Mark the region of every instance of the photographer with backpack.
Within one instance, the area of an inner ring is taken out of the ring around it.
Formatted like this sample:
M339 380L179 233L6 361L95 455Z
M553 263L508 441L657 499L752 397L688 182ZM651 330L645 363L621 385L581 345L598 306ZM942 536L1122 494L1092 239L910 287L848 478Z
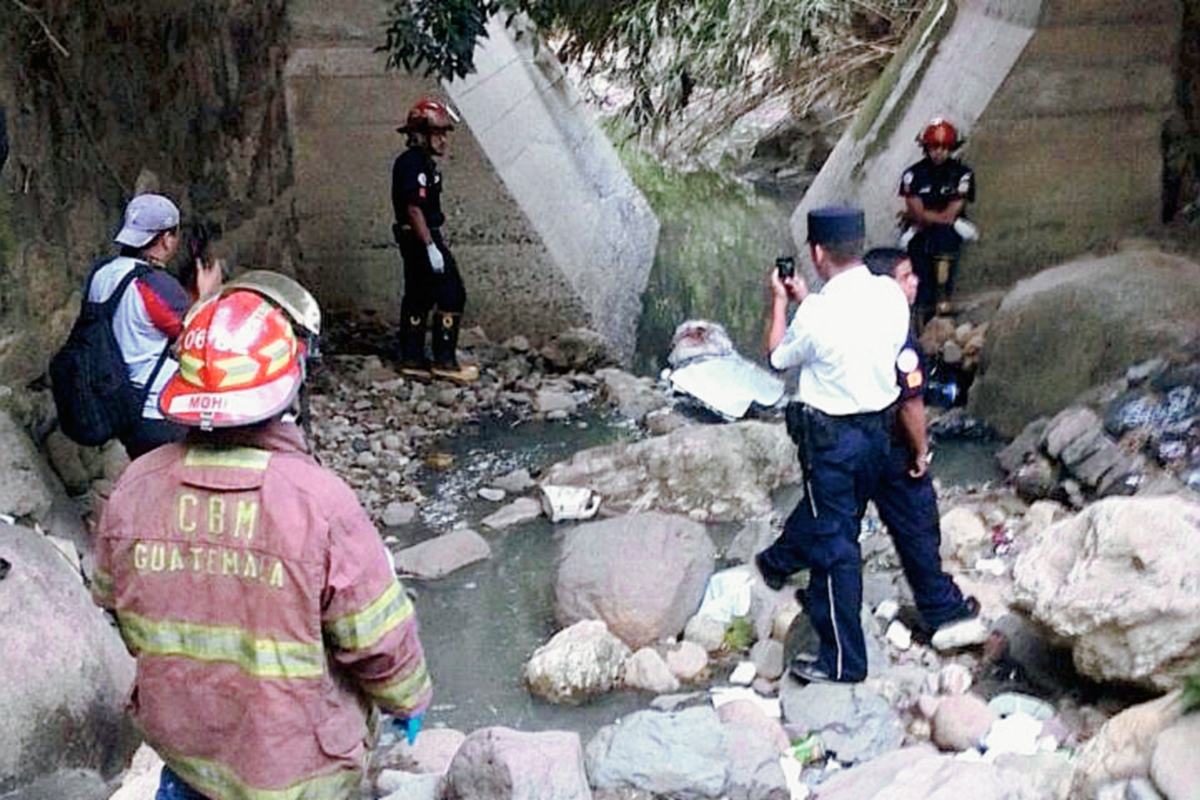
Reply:
M116 436L133 459L164 443L181 440L187 429L164 418L158 407L159 392L179 368L169 349L182 330L184 319L193 298L210 296L221 286L222 272L218 262L195 264L195 285L186 289L166 268L181 247L180 209L166 196L148 193L135 196L125 209L123 225L114 238L120 254L95 266L88 279L82 312L67 343L51 363L51 377L61 428L76 442L94 446Z

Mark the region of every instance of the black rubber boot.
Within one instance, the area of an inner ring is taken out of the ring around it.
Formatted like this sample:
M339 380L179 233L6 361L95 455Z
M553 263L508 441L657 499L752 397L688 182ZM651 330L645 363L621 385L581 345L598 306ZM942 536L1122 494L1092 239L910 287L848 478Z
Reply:
M423 368L428 366L425 353L425 315L402 317L399 340L400 350L399 356L402 367Z
M432 339L433 367L456 370L458 366L456 353L461 315L443 312L435 312L433 322Z

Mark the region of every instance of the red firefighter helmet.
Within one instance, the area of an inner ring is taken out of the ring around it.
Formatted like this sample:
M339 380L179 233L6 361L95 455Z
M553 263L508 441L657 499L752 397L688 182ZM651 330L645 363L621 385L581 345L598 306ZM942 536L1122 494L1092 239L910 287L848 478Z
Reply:
M952 124L941 118L934 118L922 131L917 140L924 148L942 147L950 150L954 150L961 145L956 128Z
M298 393L304 378L303 349L285 313L257 292L238 290L206 300L189 314L180 341L179 369L162 391L159 401L161 411L168 419L205 429L240 426L266 420L287 409Z
M457 116L446 104L437 99L430 97L421 97L409 111L405 125L397 129L400 133L442 131L448 131L454 129Z

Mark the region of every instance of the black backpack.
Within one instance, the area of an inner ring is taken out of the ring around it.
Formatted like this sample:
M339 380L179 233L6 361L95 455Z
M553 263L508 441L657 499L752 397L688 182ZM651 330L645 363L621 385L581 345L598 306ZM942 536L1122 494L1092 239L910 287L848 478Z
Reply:
M140 263L124 277L110 297L101 304L88 299L93 278L107 260L94 266L85 287L81 311L63 347L51 360L49 370L52 391L61 430L76 443L88 446L98 446L113 438L120 438L133 432L141 418L143 407L150 389L167 356L169 345L165 346L145 387L140 389L133 384L112 327L113 317L118 304L133 279L149 274L149 267Z

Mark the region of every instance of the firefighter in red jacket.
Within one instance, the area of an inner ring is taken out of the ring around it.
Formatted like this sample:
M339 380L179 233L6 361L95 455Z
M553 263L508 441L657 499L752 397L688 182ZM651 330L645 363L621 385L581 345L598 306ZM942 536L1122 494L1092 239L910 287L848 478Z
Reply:
M391 569L379 535L349 486L313 459L300 428L289 419L305 376L305 345L279 303L243 284L194 308L181 335L180 371L163 390L159 404L165 416L192 428L185 442L163 446L131 464L118 481L98 526L93 591L97 603L113 612L138 668L130 710L144 737L165 761L158 799L219 800L349 798L360 784L377 709L398 718L414 737L432 693L413 606Z

